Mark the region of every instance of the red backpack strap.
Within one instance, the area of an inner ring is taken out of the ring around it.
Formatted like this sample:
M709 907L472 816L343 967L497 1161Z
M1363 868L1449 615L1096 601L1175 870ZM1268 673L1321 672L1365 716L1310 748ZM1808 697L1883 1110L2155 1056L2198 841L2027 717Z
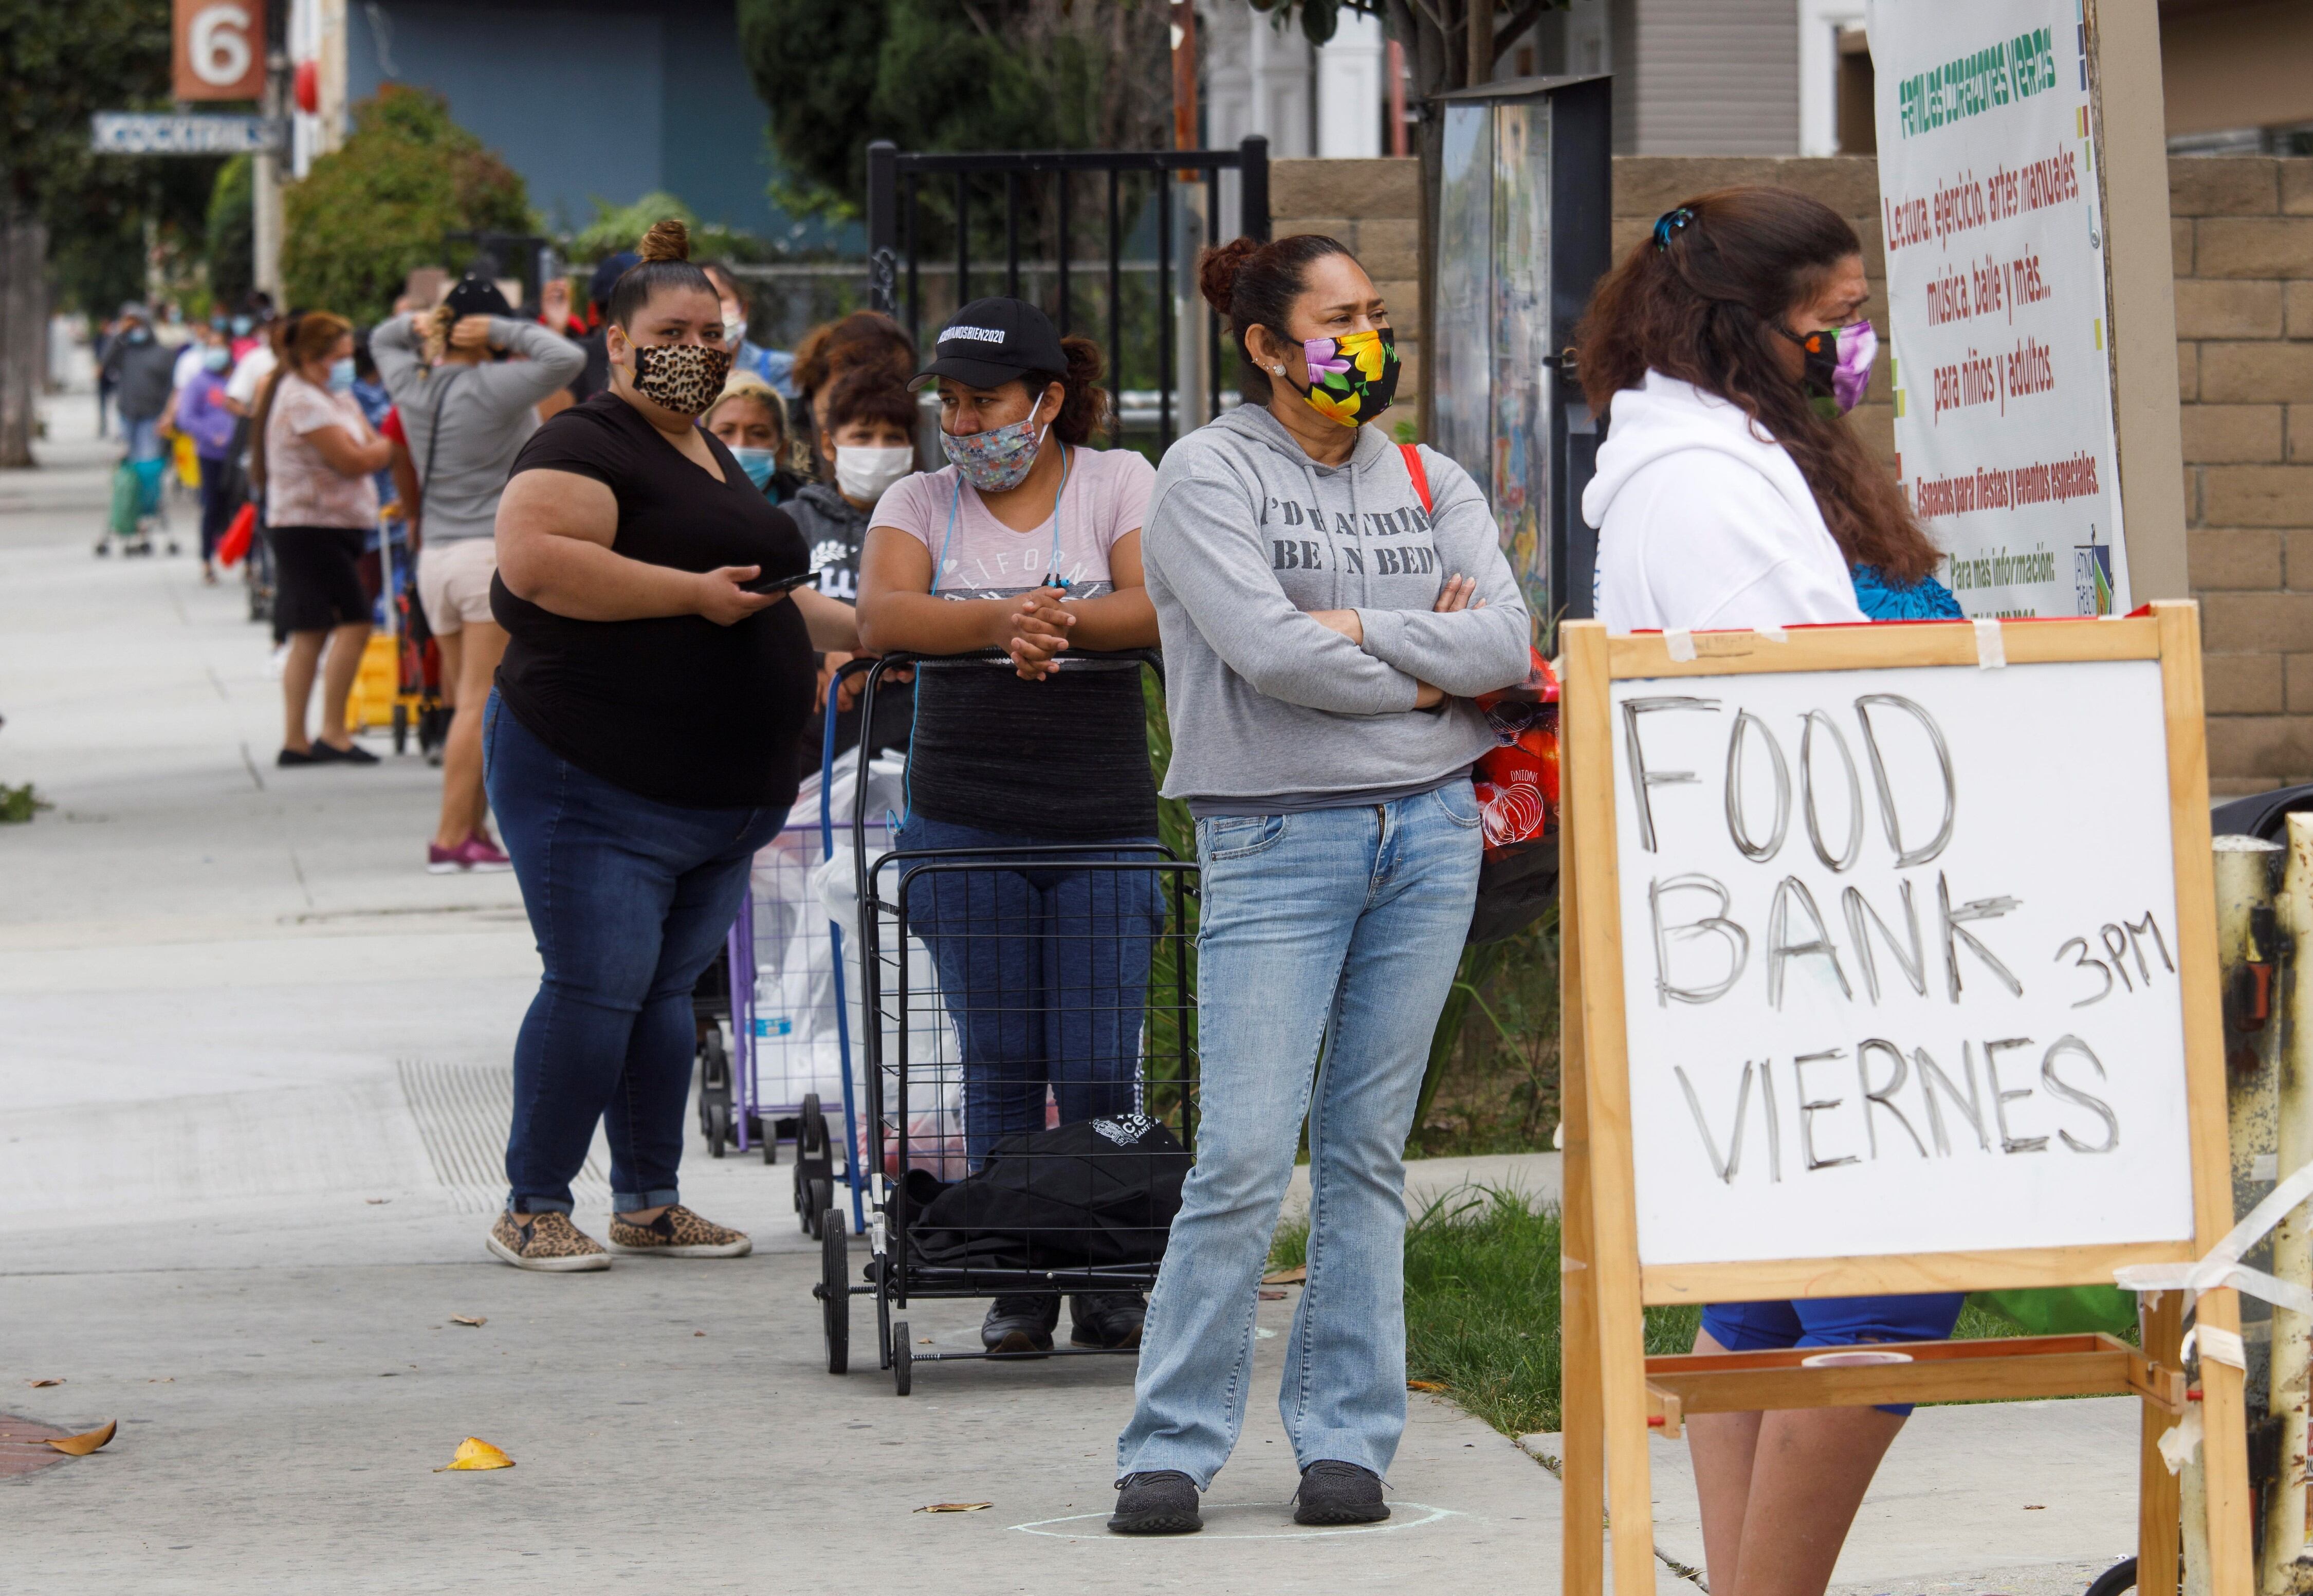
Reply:
M1433 513L1431 493L1425 469L1416 444L1399 444L1412 481L1426 516Z

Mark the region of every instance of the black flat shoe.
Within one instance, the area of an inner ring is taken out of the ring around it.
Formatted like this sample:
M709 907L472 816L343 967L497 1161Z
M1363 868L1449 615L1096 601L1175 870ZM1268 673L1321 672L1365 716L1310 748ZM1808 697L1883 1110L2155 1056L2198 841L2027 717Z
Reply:
M1340 1460L1320 1459L1304 1468L1293 1521L1305 1525L1339 1525L1376 1522L1388 1519L1391 1512L1383 1498L1383 1483L1379 1476L1368 1468Z
M349 744L347 747L340 750L318 739L312 745L312 758L315 763L330 763L360 765L374 765L380 763L377 756L356 744Z
M1146 1302L1138 1292L1081 1293L1069 1298L1072 1345L1117 1351L1139 1347L1146 1314Z
M315 745L313 751L298 751L284 746L277 756L277 767L290 768L317 765L327 762L316 754L321 745Z
M1136 1535L1173 1535L1196 1532L1201 1529L1197 1487L1185 1473L1172 1470L1131 1474L1115 1483L1119 1495L1116 1509L1105 1526L1114 1533Z
M1059 1318L1060 1299L1056 1296L1018 1294L998 1297L990 1305L982 1326L983 1345L989 1353L1007 1355L1034 1356L1050 1354L1053 1347L1053 1332Z

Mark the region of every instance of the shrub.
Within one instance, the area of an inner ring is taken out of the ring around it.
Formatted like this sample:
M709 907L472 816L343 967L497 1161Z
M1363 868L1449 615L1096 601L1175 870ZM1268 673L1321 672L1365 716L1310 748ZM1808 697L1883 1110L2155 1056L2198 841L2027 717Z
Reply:
M387 315L411 269L444 260L447 234L472 231L531 232L534 226L523 179L449 117L446 101L437 93L390 84L354 108L355 130L340 149L314 162L306 178L285 192L284 278L290 306L326 308L361 322L374 322Z

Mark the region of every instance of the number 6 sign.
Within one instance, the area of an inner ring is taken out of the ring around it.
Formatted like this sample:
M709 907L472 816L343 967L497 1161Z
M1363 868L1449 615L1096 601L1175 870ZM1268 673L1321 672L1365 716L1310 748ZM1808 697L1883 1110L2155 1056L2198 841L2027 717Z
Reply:
M267 34L264 0L173 0L174 58L172 92L177 99L190 101L248 101L260 98L263 89Z

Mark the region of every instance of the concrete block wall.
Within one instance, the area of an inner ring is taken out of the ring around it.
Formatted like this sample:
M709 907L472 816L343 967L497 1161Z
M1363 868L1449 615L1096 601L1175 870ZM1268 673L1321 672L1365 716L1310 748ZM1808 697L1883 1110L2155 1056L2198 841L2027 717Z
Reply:
M2189 581L2203 604L2212 786L2234 793L2313 779L2313 160L2242 157L2171 162L2172 261L2176 280Z
M2223 796L2313 780L2313 158L2179 158L2169 164L2189 584L2203 604L2212 789ZM1273 232L1329 231L1360 252L1396 313L1410 356L1403 394L1418 392L1418 168L1413 161L1280 161L1272 167ZM1614 158L1613 225L1616 256L1647 236L1658 215L1696 193L1735 183L1774 182L1816 195L1851 219L1861 240L1880 333L1886 334L1876 163L1868 157L1790 158L1640 156ZM1893 460L1892 412L1884 363L1854 420L1873 449Z

